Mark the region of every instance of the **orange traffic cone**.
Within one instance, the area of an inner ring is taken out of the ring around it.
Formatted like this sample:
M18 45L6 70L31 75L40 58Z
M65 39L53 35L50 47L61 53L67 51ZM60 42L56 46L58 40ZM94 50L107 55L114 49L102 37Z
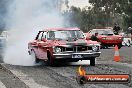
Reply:
M115 47L115 51L114 60L115 62L119 62L120 60L119 52L117 44Z

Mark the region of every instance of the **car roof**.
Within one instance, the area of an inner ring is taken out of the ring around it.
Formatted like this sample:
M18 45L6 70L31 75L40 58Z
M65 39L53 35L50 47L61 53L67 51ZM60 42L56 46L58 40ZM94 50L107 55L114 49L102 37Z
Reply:
M55 31L68 30L81 30L78 28L47 28L42 30L43 31Z

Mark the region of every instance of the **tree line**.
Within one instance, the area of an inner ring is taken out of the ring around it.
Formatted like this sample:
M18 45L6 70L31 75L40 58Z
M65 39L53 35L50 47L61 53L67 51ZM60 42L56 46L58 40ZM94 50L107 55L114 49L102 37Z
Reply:
M124 32L125 31L126 31L128 27L132 27L132 0L89 0L89 3L93 6L89 7L86 7L82 9L72 6L69 11L64 12L63 14L65 17L66 22L69 23L70 26L74 27L78 27L80 28L85 32L89 31L91 29L96 28L113 27L114 27L115 24L118 24Z

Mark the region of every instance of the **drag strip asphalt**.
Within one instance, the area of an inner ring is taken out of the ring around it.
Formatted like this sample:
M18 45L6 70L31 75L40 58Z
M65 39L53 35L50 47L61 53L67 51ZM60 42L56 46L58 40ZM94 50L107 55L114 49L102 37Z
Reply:
M112 84L86 84L82 86L81 86L77 83L76 78L78 71L78 69L80 65L85 69L87 74L130 74L132 78L132 65L130 61L132 57L131 53L132 51L132 47L123 47L120 51L121 61L119 62L114 62L113 58L114 54L114 50L113 48L107 49L103 49L101 50L102 52L101 56L96 60L96 66L91 66L89 65L89 61L86 62L87 61L82 62L81 61L76 63L70 63L56 67L52 67L44 65L44 64L36 66L18 66L1 63L0 68L0 83L3 88L132 88L132 80L130 83L126 84L116 84L118 83ZM84 65L84 62L86 63ZM127 64L128 63L130 64Z

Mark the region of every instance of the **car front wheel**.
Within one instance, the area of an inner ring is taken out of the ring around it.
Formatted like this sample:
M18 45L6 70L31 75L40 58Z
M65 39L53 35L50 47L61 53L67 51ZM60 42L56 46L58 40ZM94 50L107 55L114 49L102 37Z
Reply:
M95 57L93 58L91 58L90 61L90 66L95 66Z
M33 50L30 52L33 62L35 63L39 63L40 61L36 56L35 52Z
M49 52L47 56L48 58L47 62L46 60L46 65L53 66L55 66L55 61L52 57L50 53Z

